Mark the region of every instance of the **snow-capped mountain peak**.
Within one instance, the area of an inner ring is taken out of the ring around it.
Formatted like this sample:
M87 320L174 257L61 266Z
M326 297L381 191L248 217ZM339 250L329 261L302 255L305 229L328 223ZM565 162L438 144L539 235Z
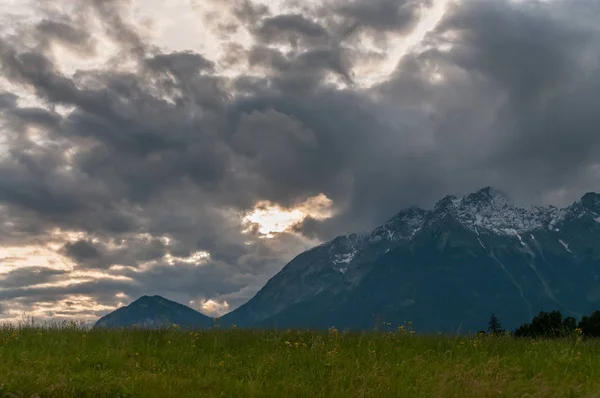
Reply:
M447 211L452 209L461 202L461 199L454 195L447 195L442 199L437 202L434 207L434 212L439 213Z
M537 229L546 227L552 218L552 214L557 210L551 207L543 207L527 208L515 205L511 201L504 193L491 187L487 187L483 189L456 199L452 201L452 206L448 206L445 210L450 212L466 227L472 230L486 231L497 234L504 234L514 235Z
M566 218L580 217L590 214L595 219L600 219L600 195L593 193L585 194L581 200L566 208L561 209L554 206L539 206L525 207L514 204L508 196L500 190L489 186L463 196L448 195L436 203L433 210L426 210L414 206L400 211L384 224L367 233L342 236L322 245L328 247L332 265L344 273L352 267L352 263L361 258L361 253L376 243L387 243L393 246L401 241L409 241L421 230L437 220L451 215L465 228L474 232L479 239L480 234L489 234L520 237L538 230L549 230L558 232L558 225ZM338 266L343 265L343 270Z
M461 202L467 205L477 206L479 207L490 206L499 209L505 208L511 205L511 201L509 197L501 191L489 186L474 193L469 194L461 198Z

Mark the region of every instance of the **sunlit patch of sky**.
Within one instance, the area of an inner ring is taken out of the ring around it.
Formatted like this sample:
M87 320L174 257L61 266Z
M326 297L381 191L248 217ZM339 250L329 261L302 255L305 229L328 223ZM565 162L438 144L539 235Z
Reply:
M229 311L229 305L227 301L221 301L210 299L206 299L198 301L194 300L190 300L188 304L192 307L205 314L211 316L219 316Z
M295 225L301 222L307 217L311 217L318 220L322 220L331 217L333 213L332 208L333 202L323 194L310 198L294 207L286 209L276 204L266 201L258 202L253 210L249 212L244 216L243 220L248 226L246 231L252 229L254 225L258 226L259 233L265 238L272 238L278 233L289 231Z
M111 306L98 303L93 297L86 295L71 295L51 301L45 301L41 300L30 305L23 305L16 301L12 301L3 315L0 321L14 323L25 322L29 322L33 319L34 324L44 325L44 324L66 320L88 322L95 321L100 313L113 310L115 306Z
M51 248L40 245L26 245L22 246L0 247L0 274L9 272L14 269L21 267L47 267L59 270L65 270L69 271L75 269L75 264L69 259L61 255Z

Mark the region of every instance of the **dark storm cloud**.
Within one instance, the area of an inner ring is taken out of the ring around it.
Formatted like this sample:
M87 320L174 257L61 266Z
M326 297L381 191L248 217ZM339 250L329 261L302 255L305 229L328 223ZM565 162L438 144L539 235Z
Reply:
M306 92L312 91L322 83L329 71L341 77L347 83L352 84L352 76L350 71L351 57L346 49L339 47L316 47L310 50L291 54L284 54L280 51L272 48L257 45L250 50L248 61L251 66L259 65L270 72L271 78L277 89L289 92Z
M453 59L456 64L491 81L509 97L498 113L505 121L503 134L491 156L492 167L502 168L512 175L523 189L534 181L538 189L554 184L560 186L576 175L580 175L585 167L593 165L600 154L600 137L594 133L600 120L593 104L600 86L600 72L598 68L600 32L575 23L567 24L559 15L565 11L557 7L551 15L542 5L521 8L505 3L492 5L481 4L458 13L446 23L447 28L465 32Z
M5 288L12 288L25 287L38 284L56 281L60 277L66 275L66 271L45 267L20 267L0 276L0 284Z
M11 112L5 113L5 117L13 121L23 127L23 124L34 125L49 128L56 128L60 123L62 118L54 112L39 108L25 108L22 107L18 108L14 108Z
M80 240L73 243L69 243L65 245L64 249L66 255L72 258L79 263L84 262L91 259L96 259L100 257L100 253L94 246L90 241Z
M73 81L67 78L57 71L51 60L41 53L30 51L20 52L8 43L7 41L0 38L0 51L1 71L10 79L17 83L19 83L33 87L38 96L52 103L71 103L78 93L78 90Z
M255 4L250 0L243 0L240 2L235 2L233 8L233 14L241 21L247 24L252 25L257 24L259 20L266 16L270 15L270 10L266 5L260 4Z
M51 61L40 54L30 53L21 54L5 46L4 67L22 83L34 86L40 95L51 101L73 105L77 107L64 122L58 134L72 138L92 138L96 143L77 155L75 160L87 175L109 172L122 181L122 188L128 190L129 196L138 201L160 188L159 180L167 183L177 177L188 176L198 183L209 183L222 175L227 155L212 137L192 134L197 128L184 104L175 107L147 92L150 88L133 75L105 73L83 77L88 81L105 85L106 90L84 89L77 88L74 82L57 73ZM185 76L191 61L196 62L196 68L210 66L199 57L186 57L179 54L151 58L148 63L152 68L159 69L169 68L171 72L179 74L180 80L185 78L185 82L171 82L183 97L197 106L217 107L217 101L225 97L213 81L200 80L204 77ZM155 158L147 159L142 158L155 153ZM129 101L135 97L135 106Z
M129 5L130 1L110 0L87 0L83 3L90 3L92 8L100 18L106 27L106 31L111 37L122 45L125 56L130 54L135 57L140 58L144 56L150 47L132 25L126 22L121 15L123 8Z
M8 108L12 108L16 107L18 98L18 96L12 93L8 92L4 92L0 93L0 110Z
M126 265L134 267L140 264L163 259L168 253L178 256L177 250L170 250L163 241L157 238L137 237L139 238L119 239L113 239L109 242L94 242L82 239L72 242L66 243L61 250L62 253L73 260L80 269L107 269L116 264L121 265ZM184 257L190 256L189 250Z
M600 155L600 137L592 132L600 121L599 115L593 111L600 75L598 67L600 32L592 27L592 18L570 19L567 2L519 4L508 2L473 2L470 6L458 9L440 27L440 33L451 31L460 34L452 44L456 47L447 54L432 54L433 62L438 58L469 73L472 81L480 81L480 88L486 84L505 98L497 106L494 120L488 128L493 132L482 166L496 176L489 176L518 196L531 197L540 191L565 188L573 190L572 200L580 196L577 191L585 186L596 189L598 176L585 171L596 163ZM583 11L595 2L582 1L579 5Z
M416 0L355 0L348 2L340 2L336 10L340 15L352 19L360 26L375 30L384 30L405 31L413 25L419 16L420 7L424 6L431 5L431 1Z
M21 154L17 159L17 164L0 168L0 201L9 203L15 206L46 214L62 215L71 214L82 209L85 205L79 201L77 197L71 193L63 190L64 186L54 185L51 181L52 175L44 175L45 171L41 170L42 162L38 162L26 154Z
M324 27L312 20L298 14L285 14L263 19L261 25L256 29L255 34L264 42L270 43L275 42L288 42L296 46L300 40L305 41L309 44L318 44L328 40L330 36Z
M160 54L150 58L146 61L149 67L158 71L165 71L173 74L178 80L187 80L195 77L203 70L214 71L214 63L201 55L188 51L185 52L179 52L168 54Z
M73 295L102 295L102 292L110 292L114 297L114 293L129 289L137 292L135 283L129 281L105 279L99 279L97 280L71 284L67 286L39 287L41 286L25 287L12 287L4 289L0 292L0 299L7 300L19 299L20 302L24 302L31 304L38 302L52 302L63 299L68 298Z
M73 48L81 54L86 54L93 53L95 47L95 43L90 33L85 30L60 21L42 20L36 27L39 37L41 43L46 46L52 41L56 41Z
M336 216L323 222L310 217L294 228L307 236L323 239L372 228L408 205L430 206L445 194L463 194L491 184L524 201L565 204L600 186L600 169L593 168L600 158L600 114L595 110L600 90L600 37L590 8L593 0L543 2L469 1L453 6L437 29L426 37L427 50L406 54L390 77L369 88L360 88L361 76L355 76L354 69L369 60L369 49L359 47L361 34L405 34L418 20L420 1L379 1L327 2L304 13L273 15L268 8L248 1L231 4L235 17L253 35L254 45L249 50L231 43L236 52L228 62L245 68L242 74L232 79L219 74L221 65L208 54L160 51L126 21L116 1L86 1L121 48L119 56L137 61L137 70L127 72L113 68L77 71L72 77L63 74L45 49L0 37L0 70L12 83L26 87L51 106L68 105L69 112L21 106L15 93L0 93L1 126L7 148L0 161L0 243L41 239L55 228L87 232L87 238L64 244L61 252L76 262L78 271L91 269L131 277L132 281L99 281L60 287L26 289L24 285L36 273L6 277L14 284L0 296L27 305L38 299L64 298L71 294L91 295L103 304L116 305L115 293L124 292L133 299L142 294L167 294L183 303L190 299L227 298L232 306L239 305L306 245L292 234L281 234L272 240L260 240L257 229L242 235L241 218L259 199L290 207L322 192L333 200ZM78 36L69 20L47 20L33 30L45 29L53 39L88 47L91 35ZM167 255L184 258L205 250L211 257L197 266L176 260L168 266ZM31 128L42 130L48 140L41 144L30 138ZM332 76L345 85L343 89L330 82ZM277 47L291 42L292 50Z

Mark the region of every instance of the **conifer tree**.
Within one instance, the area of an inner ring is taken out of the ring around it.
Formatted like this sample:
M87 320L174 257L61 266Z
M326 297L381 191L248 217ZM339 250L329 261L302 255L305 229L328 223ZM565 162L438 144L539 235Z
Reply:
M501 323L494 313L493 315L493 312L488 323L488 332L491 334L497 335L503 333L503 331Z

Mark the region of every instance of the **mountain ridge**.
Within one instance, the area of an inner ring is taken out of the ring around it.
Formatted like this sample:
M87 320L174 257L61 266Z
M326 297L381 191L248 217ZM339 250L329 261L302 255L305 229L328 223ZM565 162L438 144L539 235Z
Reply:
M552 206L517 206L501 191L489 186L460 197L448 195L441 199L429 210L414 206L401 210L381 225L368 232L342 235L302 252L288 263L243 305L219 318L219 323L224 326L325 328L334 324L341 328L362 329L373 327L373 319L379 316L398 323L411 317L417 330L421 324L422 331L445 331L478 328L493 311L510 327L530 321L535 311L560 309L576 316L592 311L600 299L600 193L588 192L572 204L563 208Z
M533 308L521 286L534 282L522 283L521 278L533 279L549 301L554 303L558 300L536 262L548 262L544 257L552 256L552 261L577 262L577 259L557 260L558 251L563 250L570 255L585 257L582 250L576 255L567 242L573 240L571 236L560 232L561 227L571 228L573 223L588 223L584 227L593 229L594 234L600 233L600 195L592 192L587 193L578 201L567 207L543 206L524 207L515 205L504 193L491 187L486 187L478 191L459 197L450 194L437 202L432 210L425 210L414 206L400 211L382 225L367 233L342 235L298 255L267 283L251 300L221 318L224 323L237 323L242 325L263 324L286 308L309 302L320 296L325 300L337 300L362 283L364 277L377 268L376 263L393 251L408 250L406 257L414 255L419 240L429 239L429 245L421 255L427 257L427 251L439 251L442 269L444 256L450 264L452 255L468 260L476 246L480 246L476 255L481 263L496 265L503 274L507 283L514 288L527 310L527 316L531 318ZM522 269L513 270L506 264L508 255L503 251L511 251L512 260L523 264L534 274L521 277ZM539 235L545 246L535 240L535 235ZM597 246L592 252L597 256L600 250ZM406 298L401 302L410 302L416 299ZM404 260L397 257L396 262L400 265ZM454 243L460 235L461 244ZM590 247L580 247L585 252ZM586 311L571 311L576 314ZM311 304L311 308L322 304Z

